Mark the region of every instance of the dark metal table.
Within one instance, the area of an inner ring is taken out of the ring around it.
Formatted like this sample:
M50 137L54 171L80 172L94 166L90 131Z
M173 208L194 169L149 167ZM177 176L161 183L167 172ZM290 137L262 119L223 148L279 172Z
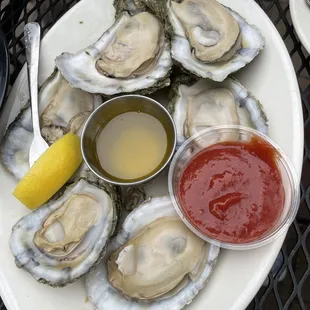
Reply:
M256 0L272 20L285 42L293 62L301 91L302 95L305 133L305 143L301 190L301 203L298 214L289 232L276 262L264 284L246 310L253 310L264 309L268 310L285 309L293 310L310 309L310 179L310 57L301 44L292 25L289 9L288 0ZM25 52L23 42L23 27L26 21L40 21L43 34L68 10L79 0L0 0L0 23L9 44L10 58L10 85L12 85L25 61ZM5 310L4 306L0 298L0 310Z

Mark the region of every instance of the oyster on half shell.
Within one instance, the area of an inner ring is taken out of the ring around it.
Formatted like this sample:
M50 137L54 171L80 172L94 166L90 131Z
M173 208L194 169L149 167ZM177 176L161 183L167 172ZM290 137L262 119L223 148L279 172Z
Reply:
M73 89L65 79L61 75L59 71L55 70L51 76L45 81L40 89L38 97L40 118L41 134L48 143L51 144L68 132L79 134L85 121L92 111L102 103L101 97L93 95L78 89ZM7 170L13 174L17 179L21 179L29 169L29 151L33 136L31 113L31 109L28 105L20 113L7 130L2 142L0 152L1 152L2 162Z
M13 228L10 240L10 246L17 266L27 271L38 281L53 286L64 286L75 281L80 277L88 272L98 264L101 257L105 254L107 243L115 228L118 216L117 211L120 202L119 189L100 180L95 181L82 177L67 188L63 194L22 218Z
M175 310L180 309L191 302L192 300L204 286L209 278L215 265L219 252L219 248L204 242L190 231L183 223L176 212L168 195L151 199L143 203L131 212L125 220L120 230L109 246L107 254L100 265L91 273L87 275L86 282L88 296L90 300L98 310L108 309L141 310L146 308L155 310Z
M172 45L171 50L172 58L188 71L199 77L211 79L215 81L222 81L230 74L237 71L253 60L259 53L264 48L265 40L258 29L255 26L248 24L244 18L229 8L223 6L215 0L185 0L181 1L169 0L167 2L168 17L172 27Z
M265 46L265 40L256 26L250 24L241 16L238 13L214 0L127 0L126 2L128 7L133 7L133 3L137 7L147 6L151 10L164 22L171 39L171 55L175 62L188 72L199 77L211 79L215 81L222 81L229 75L237 71L245 66L253 60Z
M159 19L149 12L139 12L131 16L128 12L122 12L111 27L105 31L99 40L87 48L75 54L64 53L56 58L56 65L60 71L70 84L74 87L82 89L91 93L100 93L106 95L112 95L120 93L139 92L144 94L153 92L157 89L170 85L169 77L172 64L170 53L170 44L165 36L164 28Z
M216 0L191 0L175 1L173 0L168 2L170 13L174 18L177 17L179 23L185 32L189 43L192 48L193 55L198 60L205 63L214 63L228 60L235 54L237 50L241 48L241 29L236 19L222 6ZM173 21L172 16L170 21Z
M177 133L177 145L179 146L187 139L201 130L211 126L222 125L239 125L251 127L265 134L268 134L268 121L262 106L256 98L249 92L236 80L232 78L228 78L222 82L216 82L209 80L200 80L194 82L184 76L183 81L175 83L172 89L172 99L169 105L169 109L175 122Z

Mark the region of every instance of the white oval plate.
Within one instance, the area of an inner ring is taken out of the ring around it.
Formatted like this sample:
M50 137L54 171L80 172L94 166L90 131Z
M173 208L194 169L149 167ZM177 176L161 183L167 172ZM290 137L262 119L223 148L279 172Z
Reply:
M254 61L241 72L237 74L237 78L262 102L270 122L270 137L280 145L291 159L299 175L301 174L303 147L303 121L299 89L294 70L285 46L277 31L269 19L253 0L220 0L224 4L231 7L245 17L249 22L258 26L265 37L267 42L265 49ZM82 310L93 309L87 300L83 280L79 281L64 288L56 289L38 283L26 272L17 268L9 248L9 239L12 226L16 223L19 218L29 212L25 207L14 198L11 194L16 184L15 179L0 167L0 244L1 248L0 263L0 293L6 305L9 310L31 310L40 308L46 310ZM264 281L280 249L285 236L283 235L279 240L259 249L241 252L237 251L222 251L217 265L209 283L188 308L192 310L203 309L214 309L218 310L235 309L244 309L252 299ZM107 27L111 25L114 18L114 10L112 6L112 0L82 0L63 17L55 25L42 40L40 71L40 84L52 73L55 57L64 51L73 52L86 47L95 41ZM26 67L24 67L14 85L0 120L0 133L15 117L28 98Z
M306 5L306 0L290 0L290 11L294 27L302 44L308 52L310 55L310 21L309 23L310 17L310 6Z

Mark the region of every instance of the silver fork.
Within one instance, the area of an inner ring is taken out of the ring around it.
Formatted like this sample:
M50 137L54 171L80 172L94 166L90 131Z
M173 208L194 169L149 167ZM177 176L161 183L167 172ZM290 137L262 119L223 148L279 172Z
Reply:
M34 164L37 159L48 149L48 145L41 135L39 118L38 103L38 70L39 64L40 42L40 27L38 23L33 22L26 24L24 28L25 42L26 54L28 73L28 81L30 96L34 137L32 143L30 147L29 156L29 163L30 167Z
M310 0L306 0L306 2L310 7Z

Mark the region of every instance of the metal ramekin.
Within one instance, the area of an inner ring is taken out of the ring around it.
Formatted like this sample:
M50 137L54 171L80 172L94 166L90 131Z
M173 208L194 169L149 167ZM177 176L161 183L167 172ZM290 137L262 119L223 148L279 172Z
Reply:
M116 97L105 102L96 109L92 113L87 120L84 127L81 138L81 148L84 161L92 172L101 179L112 184L129 186L141 184L149 181L155 177L167 166L174 154L176 145L176 129L172 118L168 111L159 103L151 98L139 95L126 95L122 96ZM160 120L165 128L171 147L166 151L170 153L166 156L166 160L151 174L142 179L132 181L132 180L125 181L123 180L118 180L108 175L101 167L94 151L97 136L105 122L108 122L118 115L129 111L138 111L150 114Z

